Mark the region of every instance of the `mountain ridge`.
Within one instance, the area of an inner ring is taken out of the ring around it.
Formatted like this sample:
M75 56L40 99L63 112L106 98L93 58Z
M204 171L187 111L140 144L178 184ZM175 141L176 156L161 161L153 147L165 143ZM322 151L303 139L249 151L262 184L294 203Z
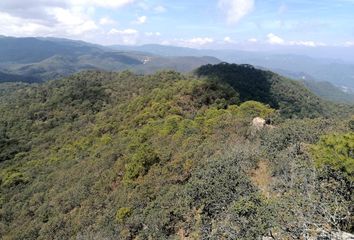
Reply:
M209 50L186 48L153 44L138 46L102 46L81 41L53 38L24 38L2 37L0 41L0 69L2 73L0 82L10 81L39 82L64 77L85 70L98 70L113 71L130 70L141 74L152 73L164 69L168 69L183 72L189 72L205 64L216 64L224 60L241 64L250 63L258 68L271 70L285 76L302 81L304 76L309 80L317 81L304 83L307 87L321 97L334 101L348 103L354 103L351 92L343 93L337 86L349 88L340 81L334 86L324 88L323 81L334 79L345 79L348 84L348 76L353 68L335 60L318 59L297 55L276 55L269 53L232 50ZM315 76L309 73L310 69L315 69ZM328 61L335 61L334 65L328 66ZM304 66L305 68L293 69L293 66ZM328 74L329 69L338 69L333 72ZM342 74L346 73L344 77L336 78ZM206 56L217 56L218 58Z
M183 57L163 57L155 54L138 51L118 51L102 46L81 41L73 41L68 39L46 38L22 38L4 37L0 39L0 71L10 75L23 75L25 80L29 77L32 79L38 79L42 81L68 76L82 70L99 69L108 71L135 70L140 73L150 73L158 70L167 69L176 70L184 72L188 72L202 65L209 63L217 63L222 61L212 57L195 57L191 56ZM0 81L6 81L6 79L0 79Z

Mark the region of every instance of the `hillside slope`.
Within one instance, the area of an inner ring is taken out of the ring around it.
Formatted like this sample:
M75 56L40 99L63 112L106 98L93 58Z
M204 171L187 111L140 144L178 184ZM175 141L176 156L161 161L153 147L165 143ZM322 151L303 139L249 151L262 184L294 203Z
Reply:
M340 111L336 105L324 101L305 88L301 83L287 79L273 72L257 69L250 65L240 65L234 64L223 63L215 65L205 65L196 70L196 74L199 76L205 76L230 85L237 91L240 93L240 100L242 101L255 100L270 105L272 108L279 109L281 114L289 118L300 118L307 117L312 118L322 116L329 116L338 110Z
M335 86L328 82L319 82L313 81L307 80L309 81L303 81L303 83L306 87L317 95L325 99L328 99L335 102L340 102L345 103L354 104L354 93L352 92L345 92L341 89Z
M36 85L7 85L8 91L0 91L0 171L0 235L5 239L220 239L257 239L263 236L273 236L282 239L321 235L331 236L338 229L352 231L351 213L352 209L350 156L345 153L351 151L350 117L334 118L332 110L326 112L325 104L307 92L298 84L275 75L246 66L220 64L215 66L208 65L199 69L200 77L169 71L143 76L126 71L118 73L91 71L74 75L68 78ZM335 134L336 143L347 146L345 152L334 152L345 159L346 168L342 168L340 161L334 163L323 158L322 154L313 155L310 149L317 148L324 153L338 148L326 145L325 134ZM255 127L250 124L255 117L276 120L276 126ZM310 107L303 107L300 103L305 97ZM221 68L230 79L220 78ZM291 94L286 97L282 92L285 88ZM354 114L349 107L347 113Z

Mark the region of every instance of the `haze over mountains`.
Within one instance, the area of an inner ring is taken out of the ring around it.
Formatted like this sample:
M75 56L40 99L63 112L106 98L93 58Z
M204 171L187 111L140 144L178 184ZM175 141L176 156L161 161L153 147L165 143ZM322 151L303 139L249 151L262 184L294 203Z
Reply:
M128 69L132 69L137 72L144 73L150 73L163 68L169 68L184 72L190 71L204 64L221 62L218 59L210 57L162 57L149 53L145 53L133 51L117 51L101 46L79 41L73 41L64 39L48 38L14 38L2 37L0 40L0 70L9 75L7 81L18 81L18 75L24 76L25 80L31 76L30 82L35 81L40 81L67 76L79 71L91 69L98 69L110 71L116 71Z
M273 52L257 52L233 50L206 50L153 44L138 46L123 46L119 45L105 46L79 41L57 38L24 38L0 37L0 82L16 82L20 81L32 83L55 79L85 70L101 70L112 71L131 70L137 73L153 73L159 70L168 69L184 72L189 72L205 64L215 64L223 61L241 64L251 64L264 69L268 69L293 79L301 80L311 90L321 97L340 102L354 102L354 64L344 60L321 58L313 58L301 55L289 54L281 54Z
M169 46L153 45L133 46L123 46L115 45L110 47L118 50L152 52L164 56L215 56L223 61L232 62L240 64L250 64L267 68L292 77L300 74L301 78L310 76L319 81L327 81L337 85L345 85L354 88L354 67L353 60L349 60L349 58L340 59L336 58L330 58L310 57L303 55L292 53L286 53L283 51L267 51L269 52L259 51L223 50L206 50ZM312 53L316 56L321 56L320 54ZM328 49L322 49L326 52Z

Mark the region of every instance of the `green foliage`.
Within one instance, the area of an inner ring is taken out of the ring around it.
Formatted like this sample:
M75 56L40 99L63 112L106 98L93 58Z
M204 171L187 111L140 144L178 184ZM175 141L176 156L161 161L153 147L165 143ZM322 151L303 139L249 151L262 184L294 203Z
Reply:
M272 84L268 80L270 73L255 69L252 65L241 65L222 63L217 65L207 65L203 66L196 70L197 76L208 76L219 81L229 83L240 95L240 99L242 102L252 100L263 102L269 104L273 107L277 107L277 104L271 95L270 90Z
M131 215L132 211L132 209L127 207L122 207L124 208L119 208L117 211L116 216L116 220L120 223L124 222L125 218L129 217Z
M329 228L337 228L350 231L351 221L350 217L352 197L350 191L351 185L350 181L346 180L340 172L336 173L326 168L316 168L316 164L311 156L313 151L311 146L317 143L324 134L332 132L348 132L347 121L340 122L328 119L298 120L292 119L284 122L271 129L264 131L261 137L261 142L262 150L271 164L272 188L271 194L274 208L277 213L274 219L274 231L279 232L282 236L291 238L310 237L318 230L318 226L332 226ZM327 233L329 238L331 233Z
M249 102L245 102L240 105L239 110L242 116L254 118L255 117L267 118L272 116L273 115L275 111L261 103L253 101L247 101Z
M302 120L287 120L278 125L275 129L271 129L270 131L266 131L261 135L262 143L264 147L272 156L276 157L280 152L285 150L292 146L297 145L301 143L312 144L316 143L320 138L325 133L332 130L332 127L335 123L335 121L326 119L306 119Z
M353 131L354 131L354 115L350 121L349 119L349 124L348 124L350 129Z
M223 63L215 65L206 65L201 67L195 71L197 75L207 77L210 79L229 84L239 95L241 102L253 100L269 105L273 108L278 109L283 117L288 118L314 118L322 116L333 116L336 114L345 114L349 113L344 109L350 109L348 106L341 109L337 106L323 101L308 90L300 83L282 77L269 71L264 71L257 69L250 65L242 65Z
M343 172L352 182L354 179L354 133L352 132L347 134L334 134L321 137L320 141L312 147L312 153L318 166L318 167L322 167L329 166L335 170Z
M352 93L347 93L343 91L343 90L329 82L322 82L310 80L302 81L302 83L310 90L318 96L324 99L327 99L334 102L352 104L354 103L354 94Z
M233 221L239 225L239 231L237 234L237 239L254 239L260 236L266 235L271 228L274 224L274 209L272 203L271 203L258 194L251 194L241 198L233 203L230 210Z
M15 185L23 184L28 182L28 178L21 172L17 171L19 170L13 169L15 170L10 170L4 173L1 177L1 182L0 182L3 187L8 187L17 186Z
M5 133L1 133L0 131L0 162L3 161L12 159L16 154L22 151L21 147L19 143L16 139L10 139Z
M244 93L227 82L166 71L151 75L136 75L130 72L110 73L92 71L78 74L62 80L35 85L10 87L0 93L0 165L0 234L5 239L102 239L174 239L178 237L197 239L255 239L268 235L271 230L280 236L300 238L307 221L333 228L350 229L346 213L350 212L347 181L337 176L326 183L324 172L314 168L312 160L308 155L307 144L315 144L322 135L334 132L343 133L349 130L347 118L342 121L327 119L284 119L285 115L270 107L273 100L279 105L276 97L266 101L256 102L251 92ZM270 176L267 196L251 176L260 160L269 162ZM249 132L253 117L259 117L275 119L276 126L266 126L250 138ZM330 224L318 209L326 209L329 214L339 213ZM304 108L293 109L292 115L313 115ZM246 71L251 79L258 76L258 70L248 67ZM339 211L331 202L340 198ZM254 86L260 95L269 93ZM248 83L239 83L240 87L246 88ZM316 208L321 197L325 200ZM302 101L293 94L295 102ZM255 83L265 83L262 78ZM340 189L336 196L334 189ZM239 74L244 73L241 66Z
M148 171L150 167L157 163L159 163L160 160L157 154L155 153L153 149L146 145L142 145L137 149L135 151L132 155L130 160L128 164L126 164L125 168L125 172L124 179L127 180L131 180L136 178L139 176L145 175Z
M246 158L252 157L252 155L248 156L249 153L244 153L240 152L235 154L235 159L230 158L208 163L204 168L198 169L192 177L187 187L187 194L191 199L192 204L198 208L202 207L203 213L207 216L214 216L220 214L224 208L231 204L232 202L241 197L255 191L252 187L249 181L242 171L241 166L242 161L251 160ZM223 198L223 202L219 200Z

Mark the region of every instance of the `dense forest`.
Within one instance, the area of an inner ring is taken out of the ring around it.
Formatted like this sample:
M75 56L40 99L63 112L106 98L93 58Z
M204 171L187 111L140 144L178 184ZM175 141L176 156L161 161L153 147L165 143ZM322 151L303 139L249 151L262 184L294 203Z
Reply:
M0 85L0 211L0 236L4 239L197 239L291 239L334 239L341 231L354 232L353 206L354 154L354 106L329 103L314 95L301 84L268 71L258 70L251 66L222 63L202 66L189 75L171 71L164 71L149 75L139 75L128 71L118 72L86 71L63 79L37 84L6 83Z

